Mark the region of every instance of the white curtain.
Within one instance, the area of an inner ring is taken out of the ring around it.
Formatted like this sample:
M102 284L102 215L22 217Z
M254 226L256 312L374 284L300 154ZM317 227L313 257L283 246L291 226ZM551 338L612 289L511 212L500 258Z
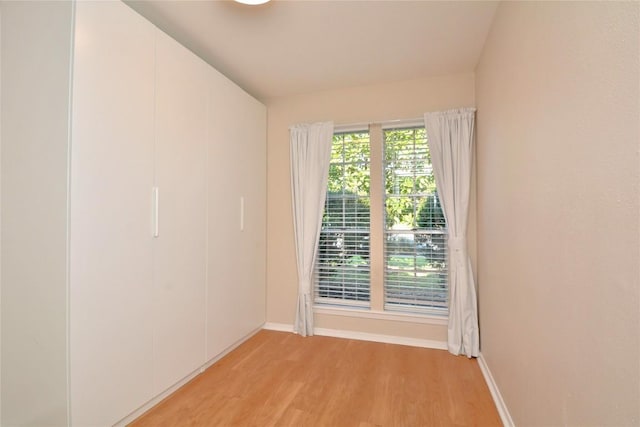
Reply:
M476 291L470 259L468 254L466 233L467 227L473 148L475 108L468 108L434 113L425 113L425 124L436 183L448 227L449 269L450 300L449 305L448 350L455 355L464 354L469 357L477 357L479 353L479 339Z
M294 331L303 336L313 335L312 281L326 193L333 132L333 122L328 122L320 123L295 125L290 128L290 146L291 178L294 231L298 277L298 298Z

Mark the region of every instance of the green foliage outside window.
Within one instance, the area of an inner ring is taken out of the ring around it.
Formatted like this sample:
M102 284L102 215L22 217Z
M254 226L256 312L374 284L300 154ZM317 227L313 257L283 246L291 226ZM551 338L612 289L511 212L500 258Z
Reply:
M386 292L387 301L414 295L421 299L422 292L438 304L446 304L446 240L444 215L438 197L424 128L384 130L384 162L385 218L387 263L386 282L389 287ZM334 134L329 173L328 188L319 247L318 277L320 281L318 292L319 297L357 301L369 301L370 201L370 152L369 133ZM404 286L408 279L414 281L413 290L407 290Z
M385 160L388 166L384 172L385 191L388 196L386 206L386 226L390 229L401 224L412 229L418 228L435 229L444 228L444 219L440 202L434 195L436 191L435 180L430 168L430 156L426 141L424 127L415 129L403 129L387 131L385 137ZM328 200L342 194L350 198L357 199L360 205L358 218L364 223L369 224L369 215L363 216L362 211L365 206L369 209L370 179L370 146L368 133L335 134L332 150L328 184ZM325 213L324 224L336 224L335 217L331 218L331 213ZM418 156L408 155L417 151Z

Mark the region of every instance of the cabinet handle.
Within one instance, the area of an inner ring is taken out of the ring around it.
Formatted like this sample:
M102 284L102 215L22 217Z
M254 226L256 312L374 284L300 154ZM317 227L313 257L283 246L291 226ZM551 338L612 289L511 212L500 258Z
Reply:
M155 186L152 190L153 198L153 237L155 238L159 237L159 187Z
M244 197L240 197L240 231L244 231Z

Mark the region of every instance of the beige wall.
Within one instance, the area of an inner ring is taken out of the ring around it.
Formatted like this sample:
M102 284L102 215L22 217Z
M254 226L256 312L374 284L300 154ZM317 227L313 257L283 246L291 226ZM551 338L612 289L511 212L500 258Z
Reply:
M426 112L474 105L474 80L473 73L401 82L377 86L368 86L290 97L267 100L268 114L268 133L267 174L268 178L267 213L267 322L292 324L295 316L297 289L297 278L294 246L290 189L289 144L289 126L298 123L331 120L338 124L344 124L416 118L420 117ZM446 326L396 321L377 320L318 314L316 318L316 327L347 330L441 341L446 341ZM471 250L475 254L474 223L470 220Z
M640 290L639 215L639 75L639 3L584 3L506 2L499 7L476 74L476 95L478 110L477 178L478 218L478 264L481 341L482 351L516 425L637 425L640 421L639 294Z

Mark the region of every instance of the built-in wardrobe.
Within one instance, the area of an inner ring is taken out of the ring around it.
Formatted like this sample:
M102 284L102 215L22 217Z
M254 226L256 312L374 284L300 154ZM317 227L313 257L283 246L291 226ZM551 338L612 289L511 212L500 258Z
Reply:
M266 109L263 105L122 2L10 2L0 5L2 57L1 188L1 425L48 425L103 426L120 423L197 373L263 325L265 316Z

